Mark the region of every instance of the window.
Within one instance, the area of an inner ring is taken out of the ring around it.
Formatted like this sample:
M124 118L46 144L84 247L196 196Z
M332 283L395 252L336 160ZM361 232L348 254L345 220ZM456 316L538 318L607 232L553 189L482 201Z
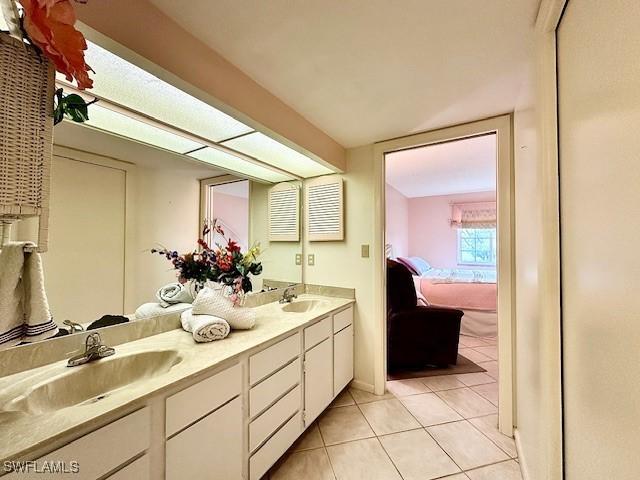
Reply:
M473 265L496 266L496 228L490 228L481 229L475 228L460 228L457 232L457 248L458 264L465 265Z

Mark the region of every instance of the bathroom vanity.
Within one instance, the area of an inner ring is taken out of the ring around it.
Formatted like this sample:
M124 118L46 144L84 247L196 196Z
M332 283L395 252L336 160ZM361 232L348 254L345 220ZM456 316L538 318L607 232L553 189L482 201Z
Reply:
M0 428L6 441L0 447L2 461L36 460L40 469L49 459L67 469L78 468L80 473L52 474L50 478L68 478L124 480L238 479L259 480L353 378L353 300L305 294L288 304L269 303L256 308L257 322L253 330L234 332L224 340L206 344L195 344L190 334L177 329L117 346L114 356L89 364L67 369L66 362L58 362L0 379ZM33 472L29 474L13 472L3 477L8 479L49 478L46 474Z

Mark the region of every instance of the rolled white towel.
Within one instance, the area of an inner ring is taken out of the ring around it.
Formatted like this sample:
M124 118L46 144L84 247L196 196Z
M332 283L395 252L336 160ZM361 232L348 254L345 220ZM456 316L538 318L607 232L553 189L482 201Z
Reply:
M166 308L162 307L159 303L152 302L143 304L136 309L135 314L135 318L139 320L156 316L165 315L172 312L182 311L191 307L191 304L187 303L178 303L170 306Z
M164 286L159 289L156 294L159 303L164 309L171 305L181 303L193 303L193 297L188 287L177 282L175 282Z
M194 315L191 308L181 313L181 322L184 330L192 333L193 337L196 342L209 342L226 338L230 332L230 326L224 319L210 315Z
M235 306L231 300L225 296L221 289L215 289L208 287L204 287L197 295L192 307L194 315L213 315L225 319L232 329L239 330L251 329L255 325L256 319L256 315L254 310L250 308Z

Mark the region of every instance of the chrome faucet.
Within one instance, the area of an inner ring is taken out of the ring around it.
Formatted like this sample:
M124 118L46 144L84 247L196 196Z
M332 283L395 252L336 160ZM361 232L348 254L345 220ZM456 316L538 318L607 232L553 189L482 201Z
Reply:
M82 332L84 330L83 326L77 323L67 319L63 321L63 324L69 326L70 328L70 333Z
M86 337L85 346L85 350L84 352L69 359L67 365L69 367L77 366L115 354L115 349L111 347L102 344L100 335L97 333L91 333Z
M293 299L297 298L297 294L295 292L295 288L293 287L287 287L284 291L282 297L278 302L282 304L287 303L291 303Z

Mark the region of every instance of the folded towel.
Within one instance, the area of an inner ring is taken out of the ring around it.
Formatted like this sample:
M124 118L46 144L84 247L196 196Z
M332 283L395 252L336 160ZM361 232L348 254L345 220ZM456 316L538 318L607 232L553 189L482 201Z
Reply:
M0 255L0 349L6 348L24 342L30 343L46 339L56 335L58 328L51 315L44 286L44 276L40 254L36 252L24 252L26 246L36 246L29 242L10 242L3 246Z
M222 289L216 289L209 287L205 287L200 290L193 303L193 314L198 315L203 314L216 316L225 319L232 329L250 329L255 325L256 317L255 311L250 308L235 306L231 300L223 293Z
M173 304L182 303L193 303L193 297L188 287L182 284L175 282L176 283L171 283L159 289L156 294L159 303L162 307L166 308Z
M138 307L135 312L135 318L138 320L167 314L173 312L178 312L182 311L191 307L191 304L187 303L180 303L172 305L164 309L159 303L145 303Z
M181 322L184 330L192 333L193 337L196 342L209 342L224 339L230 332L230 326L224 319L210 315L194 315L191 308L181 313Z

